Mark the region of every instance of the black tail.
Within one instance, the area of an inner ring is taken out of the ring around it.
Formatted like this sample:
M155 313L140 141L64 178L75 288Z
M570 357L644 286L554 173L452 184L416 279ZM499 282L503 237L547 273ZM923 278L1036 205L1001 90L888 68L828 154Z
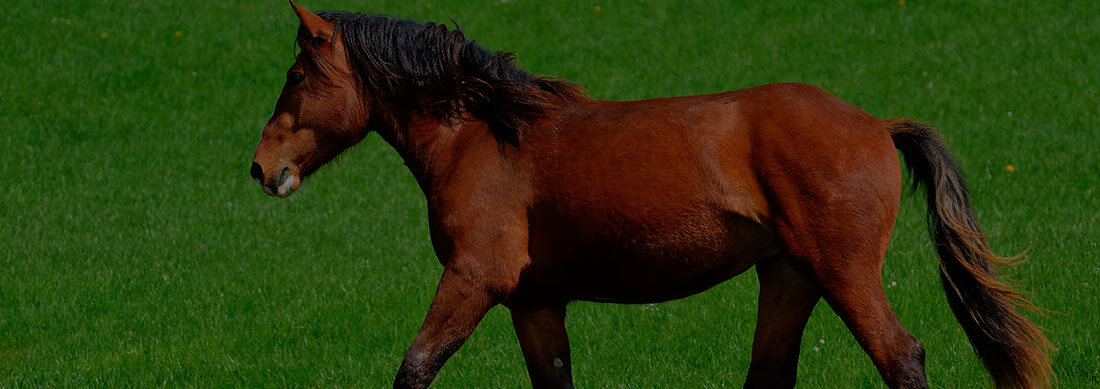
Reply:
M1052 346L1040 329L1017 310L1037 310L1020 292L1004 281L997 267L1011 264L1016 257L1001 257L993 253L973 215L962 173L936 131L931 127L908 120L890 121L889 130L896 148L900 150L916 186L923 186L927 193L928 224L940 259L940 277L950 306L978 355L998 387L1045 388L1053 377L1048 351Z

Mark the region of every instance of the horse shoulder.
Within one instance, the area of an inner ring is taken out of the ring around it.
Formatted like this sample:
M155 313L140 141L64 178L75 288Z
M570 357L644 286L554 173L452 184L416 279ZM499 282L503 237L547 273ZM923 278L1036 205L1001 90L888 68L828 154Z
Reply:
M490 139L465 146L462 154L448 166L448 172L427 196L430 229L433 246L441 263L449 269L471 277L497 293L506 294L518 283L519 273L530 261L526 253L527 231L526 207L530 197L530 188L525 183L525 171L500 152L499 147Z

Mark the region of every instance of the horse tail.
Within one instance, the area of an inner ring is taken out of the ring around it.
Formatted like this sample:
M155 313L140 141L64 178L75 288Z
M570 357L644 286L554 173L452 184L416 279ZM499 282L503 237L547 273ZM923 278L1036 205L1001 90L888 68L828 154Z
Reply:
M1011 265L1021 256L1001 257L993 253L973 214L961 171L934 128L909 120L892 120L887 122L895 147L901 151L915 188L921 186L926 189L928 225L940 260L940 278L949 304L981 361L985 366L997 387L1047 387L1053 375L1049 353L1052 345L1039 328L1016 309L1039 311L998 270L999 266Z

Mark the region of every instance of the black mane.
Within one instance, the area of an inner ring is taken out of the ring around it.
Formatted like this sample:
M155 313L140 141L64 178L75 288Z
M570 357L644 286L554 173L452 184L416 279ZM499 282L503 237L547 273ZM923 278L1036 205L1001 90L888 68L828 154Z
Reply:
M567 82L529 74L515 67L513 53L490 52L471 40L466 39L460 28L448 29L445 25L410 21L387 16L334 11L317 13L322 18L334 23L336 33L341 35L351 62L356 66L364 86L383 109L399 104L420 107L441 118L455 118L465 111L484 121L497 139L514 144L519 141L521 129L549 108L549 98L554 96L575 100L583 95L578 86Z

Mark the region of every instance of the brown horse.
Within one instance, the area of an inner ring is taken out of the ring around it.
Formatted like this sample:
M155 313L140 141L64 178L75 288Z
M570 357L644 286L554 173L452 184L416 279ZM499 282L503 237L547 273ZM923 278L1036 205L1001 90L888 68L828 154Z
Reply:
M299 188L305 177L374 130L400 153L425 193L433 245L444 270L429 312L398 370L394 387L428 387L446 360L457 351L489 309L501 303L509 308L534 387L572 387L571 364L564 322L567 303L576 300L634 303L663 301L695 294L754 267L760 279L759 313L746 387L793 387L803 328L820 298L838 313L890 387L925 387L924 348L901 325L885 297L880 272L900 202L902 176L896 150L901 150L916 182L927 190L930 230L940 258L940 275L951 308L998 387L1046 387L1051 376L1047 338L1017 309L1033 307L1003 280L996 267L1009 261L992 253L973 215L959 169L933 129L908 120L880 120L816 87L799 84L774 84L717 94L626 102L590 100L574 85L516 70L510 55L490 52L445 26L380 16L337 12L311 13L291 3L301 22L297 40L301 48L255 153L251 173L268 194L283 197Z

